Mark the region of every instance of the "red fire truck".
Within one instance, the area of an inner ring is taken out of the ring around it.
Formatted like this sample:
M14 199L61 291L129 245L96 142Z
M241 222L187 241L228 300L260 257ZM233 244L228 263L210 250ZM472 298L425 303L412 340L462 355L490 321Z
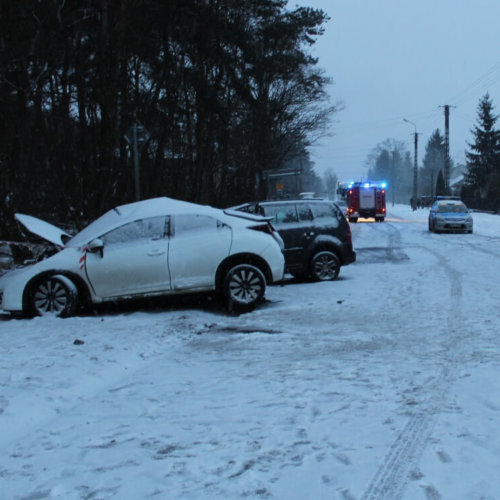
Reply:
M373 218L377 222L383 222L386 215L386 200L385 202L386 187L386 183L358 182L347 184L341 191L345 196L347 207L347 217L350 222L357 222L359 218Z

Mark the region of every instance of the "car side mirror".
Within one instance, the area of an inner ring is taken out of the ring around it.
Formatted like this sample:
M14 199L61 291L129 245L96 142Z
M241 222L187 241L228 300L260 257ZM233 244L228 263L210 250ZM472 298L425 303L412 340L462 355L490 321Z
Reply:
M103 255L104 243L102 239L98 238L97 238L93 240L88 244L88 246L89 252L94 253L99 253L102 259Z

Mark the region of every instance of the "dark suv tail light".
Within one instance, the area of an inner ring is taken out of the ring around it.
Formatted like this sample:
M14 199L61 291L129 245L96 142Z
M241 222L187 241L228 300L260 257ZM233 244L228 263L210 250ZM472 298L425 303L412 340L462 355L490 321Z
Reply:
M352 236L349 223L347 225L346 238L348 243L351 244L352 244Z

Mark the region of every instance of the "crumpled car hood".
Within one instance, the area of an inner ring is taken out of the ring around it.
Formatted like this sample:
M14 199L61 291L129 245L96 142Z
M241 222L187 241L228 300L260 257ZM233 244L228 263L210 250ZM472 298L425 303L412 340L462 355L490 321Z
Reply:
M47 241L59 247L63 247L68 240L71 239L71 235L53 225L35 217L23 214L17 213L15 215L15 219L19 222L31 233L42 238Z

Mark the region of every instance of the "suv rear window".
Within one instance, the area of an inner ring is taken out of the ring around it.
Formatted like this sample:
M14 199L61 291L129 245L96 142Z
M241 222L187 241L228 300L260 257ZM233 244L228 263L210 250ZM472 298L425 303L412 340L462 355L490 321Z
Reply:
M272 223L277 224L295 223L299 221L298 220L295 204L285 204L281 205L270 205L263 207L265 211L265 215L268 216L273 217Z
M315 203L310 205L315 219L322 218L337 218L338 214L333 204L323 203Z
M337 221L342 218L342 212L332 203L321 203L317 202L313 203L300 202L296 203L283 203L269 204L252 207L254 211L266 216L273 217L272 223L280 225L301 222L309 222L315 220L336 219Z
M297 208L299 216L300 221L312 221L313 219L313 214L309 205L310 204L300 203Z

